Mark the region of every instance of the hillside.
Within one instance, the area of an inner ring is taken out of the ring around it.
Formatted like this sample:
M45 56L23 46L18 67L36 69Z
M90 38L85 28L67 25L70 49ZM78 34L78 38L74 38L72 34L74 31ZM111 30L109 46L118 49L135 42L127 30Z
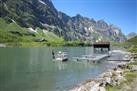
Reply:
M51 1L52 0L0 0L0 7L1 23L0 30L8 32L11 34L9 31L17 31L21 33L21 35L23 31L31 33L33 32L33 35L35 35L39 34L40 31L44 37L48 35L50 37L46 37L46 40L50 40L52 36L44 33L50 32L59 38L59 40L76 41L74 40L88 41L92 41L92 42L101 40L105 40L117 42L122 42L126 40L126 39L125 35L121 32L121 29L116 26L112 24L107 24L104 20L100 20L96 21L96 20L81 16L79 14L73 17L71 17L62 12L60 12L56 9ZM3 29L3 26L2 26L4 22L11 25L11 26L16 24L17 30L16 28L12 29L12 28ZM16 36L15 32L14 34L12 33L12 35ZM37 38L37 36L32 36L34 37L32 38ZM7 42L3 40L2 42ZM31 37L29 40L31 40L32 41ZM30 31L33 30L35 30L34 31ZM20 27L21 29L18 28ZM42 29L42 33L41 31Z
M126 36L128 40L136 36L137 36L137 34L134 32L129 33L127 36Z
M6 43L7 46L15 46L28 47L35 46L33 47L42 46L54 44L56 47L59 44L64 42L64 39L61 37L59 37L52 32L46 31L48 32L46 32L39 28L35 28L35 30L31 28L24 28L19 25L16 23L8 23L4 20L0 18L0 43Z
M122 45L130 52L136 52L137 54L137 36L134 37L128 40L124 43Z
M127 43L133 45L137 45L137 36L134 37L126 41Z

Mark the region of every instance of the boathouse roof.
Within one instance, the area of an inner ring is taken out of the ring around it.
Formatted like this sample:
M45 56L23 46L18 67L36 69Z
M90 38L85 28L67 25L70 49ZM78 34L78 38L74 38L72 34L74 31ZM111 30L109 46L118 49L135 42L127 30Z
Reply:
M100 41L102 42L95 42L93 45L94 50L96 48L108 48L109 51L110 49L110 42L104 42Z
M101 41L100 42L96 42L92 45L110 45L110 42L105 42Z

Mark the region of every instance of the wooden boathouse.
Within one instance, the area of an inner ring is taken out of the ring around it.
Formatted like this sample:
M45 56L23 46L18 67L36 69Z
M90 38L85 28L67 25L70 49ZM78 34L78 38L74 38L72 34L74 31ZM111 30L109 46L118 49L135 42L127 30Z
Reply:
M93 45L93 49L94 53L106 53L110 51L110 42L104 42L100 41L102 42L95 42Z

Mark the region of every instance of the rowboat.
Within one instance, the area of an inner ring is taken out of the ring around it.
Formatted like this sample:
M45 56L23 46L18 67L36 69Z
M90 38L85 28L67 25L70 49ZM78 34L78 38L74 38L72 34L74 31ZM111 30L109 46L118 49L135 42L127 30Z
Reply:
M59 61L63 62L68 61L67 53L66 52L62 52L60 51L55 55L54 60L55 61Z

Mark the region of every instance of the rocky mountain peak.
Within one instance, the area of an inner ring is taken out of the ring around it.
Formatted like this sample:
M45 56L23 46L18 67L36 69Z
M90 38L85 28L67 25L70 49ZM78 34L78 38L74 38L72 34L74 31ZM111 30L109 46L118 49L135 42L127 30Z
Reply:
M78 14L74 17L81 18L83 17L79 14Z
M99 20L96 22L96 26L100 29L104 29L108 28L108 24L103 20Z
M52 4L51 0L34 0L37 1L44 5L49 5L47 6L51 7L55 9L53 3Z
M104 20L100 20L96 21L93 19L92 19L85 17L81 16L83 15L77 14L76 16L72 17L69 16L64 13L59 11L56 9L51 1L52 0L1 0L1 3L0 8L1 8L0 12L1 18L6 19L4 20L11 19L18 23L20 26L25 27L32 27L34 28L39 27L43 29L51 29L54 33L60 36L64 37L64 39L69 40L81 39L83 40L88 38L89 39L94 37L94 39L96 39L101 36L103 37L101 38L109 39L112 41L118 41L120 40L115 40L118 38L124 40L124 36L121 32L120 28L107 24ZM46 26L44 25L48 25L48 27Z

